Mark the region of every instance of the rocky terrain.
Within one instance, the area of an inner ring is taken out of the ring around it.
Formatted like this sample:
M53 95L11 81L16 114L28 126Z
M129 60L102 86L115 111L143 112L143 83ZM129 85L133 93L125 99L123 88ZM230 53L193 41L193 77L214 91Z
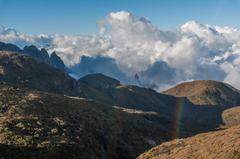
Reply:
M0 83L0 99L1 103L0 112L0 157L9 158L70 158L120 158L133 158L142 152L163 141L169 140L171 137L167 127L168 123L155 112L148 112L139 110L127 109L117 106L107 105L87 99L41 92L19 87L14 87L4 83Z

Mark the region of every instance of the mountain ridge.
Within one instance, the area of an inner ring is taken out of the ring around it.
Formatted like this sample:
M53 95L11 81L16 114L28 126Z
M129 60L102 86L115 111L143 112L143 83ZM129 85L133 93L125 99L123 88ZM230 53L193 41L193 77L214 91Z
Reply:
M169 89L165 91L163 91L163 93L174 96L179 97L185 97L189 99L192 103L199 105L213 105L226 106L230 107L233 106L240 105L240 91L226 83L210 80L195 80L197 81L188 82L184 82L175 86L175 87Z
M66 72L68 71L67 68L64 63L58 55L54 52L49 56L48 52L43 48L40 50L35 46L34 45L26 46L22 49L21 49L17 46L13 44L0 42L0 51L7 51L24 54L32 57L37 60L44 62L53 66L58 69L59 69L64 72Z
M70 158L101 158L132 159L154 146L173 139L189 137L203 132L212 131L221 128L222 122L222 113L228 106L224 102L222 106L202 105L197 105L189 101L187 97L177 97L166 94L159 93L152 89L129 85L122 84L117 80L102 74L91 74L83 77L78 80L73 79L69 75L50 65L23 54L4 51L0 52L0 97L0 137L0 154L4 154L5 158L11 154L13 158L36 158L36 154L41 158L67 158L70 153ZM230 93L235 92L234 89L229 89Z

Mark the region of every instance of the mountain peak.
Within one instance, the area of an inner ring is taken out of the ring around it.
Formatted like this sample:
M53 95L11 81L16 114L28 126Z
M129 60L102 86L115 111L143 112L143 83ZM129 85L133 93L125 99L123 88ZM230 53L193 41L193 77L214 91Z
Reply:
M60 57L55 53L57 52L53 52L50 56L50 61L51 63L54 67L59 69L63 71L64 72L66 72L66 67L64 63Z
M23 50L31 50L38 51L38 48L36 46L32 45L28 46L25 46Z
M22 51L20 48L13 44L8 44L1 42L0 43L0 51L7 51L21 53L30 56L35 59L45 63L50 64L56 68L57 68L62 71L65 72L67 71L66 67L64 63L58 55L54 51L51 55L51 57L49 57L49 55L46 49L44 48L43 47L40 51L35 45L25 46Z
M5 51L1 51L3 52L0 52L0 66L1 70L0 77L0 81L8 82L9 83L35 89L51 92L61 93L68 94L74 94L74 86L76 82L76 81L64 73L59 70L52 67L48 64L39 61L22 54L14 53Z
M84 83L96 88L108 88L115 87L119 85L120 85L120 81L116 80L117 79L112 78L100 73L95 73L97 74L90 74L83 77L78 80L83 83Z
M187 97L192 103L200 105L210 105L231 106L235 106L239 104L240 102L240 94L239 90L236 89L230 85L225 83L211 80L196 80L198 81L186 82L182 83L170 89L163 92L163 93L174 96L179 97Z
M15 45L11 44L7 44L2 42L0 42L0 50L3 51L8 51L17 52L21 52L21 49Z

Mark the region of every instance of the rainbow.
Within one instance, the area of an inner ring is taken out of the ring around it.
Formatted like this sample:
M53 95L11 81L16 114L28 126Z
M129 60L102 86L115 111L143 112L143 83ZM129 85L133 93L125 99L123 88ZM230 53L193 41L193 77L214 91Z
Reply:
M174 120L172 136L174 138L179 138L180 134L181 125L182 117L184 111L184 107L185 99L183 98L177 98L176 101L175 112L174 116Z

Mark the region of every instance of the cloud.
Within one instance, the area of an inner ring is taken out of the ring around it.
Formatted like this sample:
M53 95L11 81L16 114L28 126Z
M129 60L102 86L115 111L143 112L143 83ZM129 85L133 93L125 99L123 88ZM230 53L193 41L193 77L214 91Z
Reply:
M102 73L109 76L117 78L118 80L125 81L127 80L124 73L119 69L114 59L107 57L100 56L92 57L86 56L82 56L79 64L77 64L70 68L73 72L77 73L80 77L91 73Z
M166 62L162 61L157 61L147 67L147 69L143 71L139 74L137 74L138 82L142 85L146 87L154 88L157 89L161 89L170 86L174 84L178 81L177 77L179 77L181 75L179 71L169 66ZM157 85L156 83L161 83L161 85Z
M153 86L157 89L161 89L175 84L181 81L201 79L210 79L228 82L238 88L240 88L239 77L240 79L240 70L239 66L240 60L240 29L236 28L205 25L192 21L187 22L175 30L163 31L153 24L148 18L144 17L139 18L128 12L124 11L110 13L105 19L100 21L100 28L98 34L85 36L77 35L72 36L68 35L32 35L22 34L12 29L0 27L0 41L8 42L16 44L22 47L25 45L33 44L39 47L44 47L51 51L56 51L66 64L80 74L83 68L89 67L89 69L98 72L107 73L116 78L120 76L124 76L125 82L133 82L136 73L142 81L138 84L146 86Z

